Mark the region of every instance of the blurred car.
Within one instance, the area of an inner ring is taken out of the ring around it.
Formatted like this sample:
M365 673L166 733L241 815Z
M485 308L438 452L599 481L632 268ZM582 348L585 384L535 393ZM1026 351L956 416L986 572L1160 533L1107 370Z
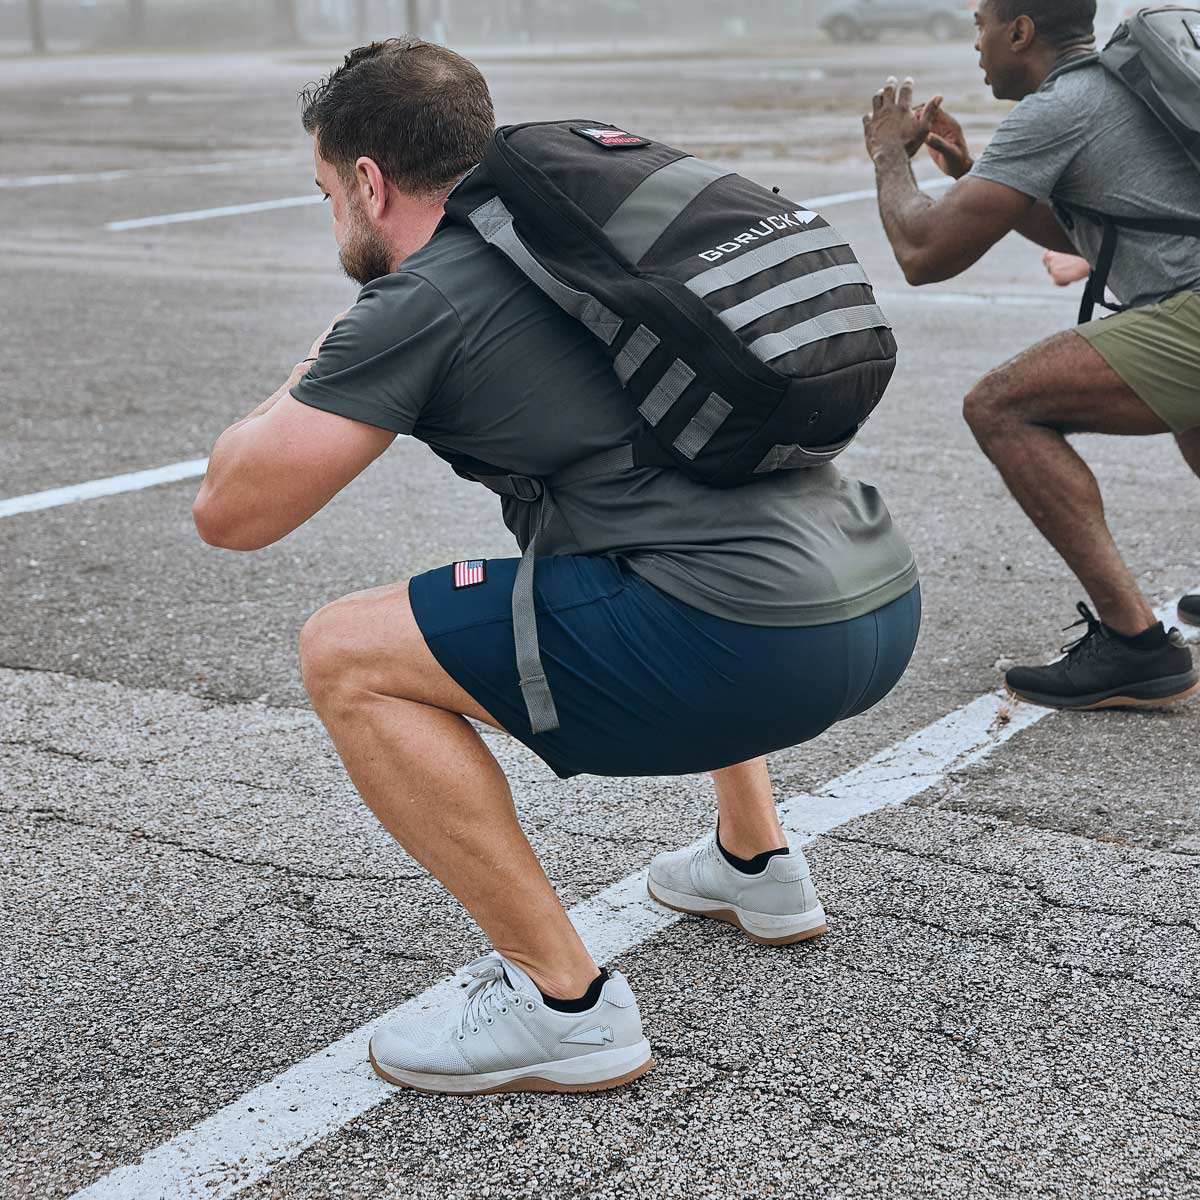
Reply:
M872 41L885 31L925 32L939 43L975 34L974 16L977 5L976 0L840 0L825 14L820 27L836 42Z

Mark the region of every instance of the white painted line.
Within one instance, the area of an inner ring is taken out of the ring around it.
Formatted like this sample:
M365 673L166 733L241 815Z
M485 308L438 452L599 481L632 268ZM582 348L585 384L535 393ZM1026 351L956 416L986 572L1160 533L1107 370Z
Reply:
M136 1164L119 1168L74 1195L73 1200L199 1200L226 1200L269 1174L273 1169L397 1093L372 1075L367 1060L368 1040L376 1026L441 1001L456 990L450 979L442 982L314 1054L151 1151ZM826 784L817 794L794 797L780 805L783 824L804 842L872 811L904 803L942 781L949 774L982 759L1019 732L1050 716L1052 711L1019 704L996 694L987 694ZM641 870L572 909L570 917L594 956L601 962L612 959L683 919L649 901L645 891L646 872Z
M115 232L275 210L323 203L323 196L314 193L268 201L218 207L206 209L185 211L149 217L110 222L102 226L105 230Z
M0 501L0 518L50 508L80 501L142 489L162 484L200 476L205 473L208 460L204 458L184 461L157 468L95 480L12 498Z
M231 173L244 172L248 175L264 166L272 165L301 164L309 160L308 156L288 155L254 159L224 161L205 163L164 165L160 167L132 168L84 172L0 177L0 190L117 181L130 179Z
M320 195L307 195L249 204L227 206L111 222L102 226L105 230L113 232L275 210L323 202ZM820 197L801 202L805 207L814 211L829 207L874 198L877 190L875 188ZM952 185L955 181L947 177L923 183L922 188L927 191L938 190Z

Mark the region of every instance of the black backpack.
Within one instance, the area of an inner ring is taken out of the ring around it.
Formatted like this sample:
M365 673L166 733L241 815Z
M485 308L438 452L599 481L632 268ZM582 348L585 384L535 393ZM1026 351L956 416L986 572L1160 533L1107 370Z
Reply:
M1200 8L1172 5L1144 9L1118 27L1104 50L1067 65L1066 71L1101 65L1142 100L1173 135L1200 172ZM1085 290L1079 316L1080 323L1091 321L1097 304L1114 311L1122 311L1121 306L1105 302L1105 290L1115 255L1121 228L1200 238L1200 221L1121 217L1062 201L1055 202L1061 220L1070 229L1076 215L1102 226L1104 232L1100 253Z
M450 458L455 470L500 494L540 505L514 583L512 607L519 679L534 734L558 729L558 719L540 659L532 589L537 538L554 516L553 491L592 476L639 467L673 467L712 487L745 486L776 471L824 465L844 450L876 407L896 367L896 342L848 242L819 215L777 193L671 147L589 119L502 126L488 146L482 162L450 193L446 218L468 225L597 338L645 422L635 441L580 461L546 480L519 476L474 460Z

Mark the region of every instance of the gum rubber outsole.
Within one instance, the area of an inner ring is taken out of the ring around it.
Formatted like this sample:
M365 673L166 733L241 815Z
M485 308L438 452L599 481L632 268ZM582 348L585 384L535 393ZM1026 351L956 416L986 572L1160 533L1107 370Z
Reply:
M745 928L735 911L731 909L711 910L691 910L667 903L655 894L647 880L647 892L651 899L662 906L671 910L689 915L712 918L733 925L751 940L759 944L776 946L793 944L815 938L828 933L828 925L822 925L799 933L778 938L768 938L751 932Z
M1197 682L1177 693L1164 697L1149 699L1118 695L1087 704L1074 704L1058 702L1048 697L1040 696L1036 693L1024 694L1005 684L1006 691L1015 698L1024 702L1061 711L1094 711L1109 708L1128 708L1151 709L1161 708L1182 702L1200 693L1200 679Z
M475 1096L517 1092L568 1093L610 1090L631 1082L643 1076L653 1068L655 1062L651 1058L631 1071L612 1079L597 1082L566 1084L534 1076L524 1077L493 1086L474 1090L452 1091L417 1086L395 1077L380 1067L369 1049L369 1060L374 1073L386 1082L395 1086L428 1094L459 1096Z

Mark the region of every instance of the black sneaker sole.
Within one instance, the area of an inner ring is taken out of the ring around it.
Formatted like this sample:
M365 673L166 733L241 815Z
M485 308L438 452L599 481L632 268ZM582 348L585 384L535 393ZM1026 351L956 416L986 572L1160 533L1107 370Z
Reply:
M1200 628L1200 616L1193 617L1180 609L1177 613L1177 618L1179 622L1194 628Z
M1010 694L1023 701L1054 709L1081 711L1120 707L1141 708L1159 708L1183 701L1200 693L1200 672L1194 671L1185 674L1153 680L1119 689L1075 697L1052 696L1017 689L1006 683L1006 687Z

